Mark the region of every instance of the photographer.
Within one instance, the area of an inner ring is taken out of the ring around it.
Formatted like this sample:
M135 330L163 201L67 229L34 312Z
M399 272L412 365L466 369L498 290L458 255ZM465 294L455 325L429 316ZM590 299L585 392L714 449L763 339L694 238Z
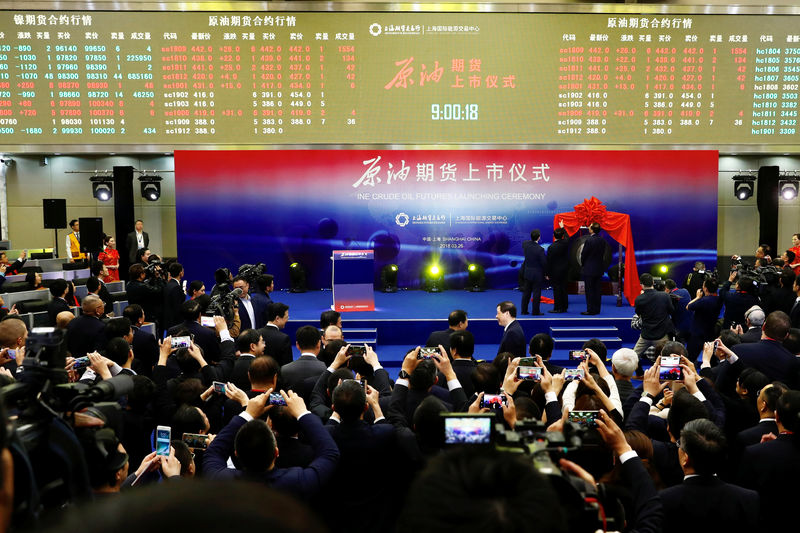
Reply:
M758 290L758 284L756 280L751 277L740 275L738 270L732 270L728 279L720 288L719 296L725 307L723 323L722 325L723 329L727 329L734 325L744 324L746 311L752 307L760 305L760 301L757 294ZM736 290L733 292L730 291L731 284L737 279Z
M129 280L126 284L126 291L129 304L137 304L141 306L144 311L146 317L157 324L157 332L162 331L160 327L164 284L158 273L158 267L149 268L146 272L144 265L137 263L129 267Z

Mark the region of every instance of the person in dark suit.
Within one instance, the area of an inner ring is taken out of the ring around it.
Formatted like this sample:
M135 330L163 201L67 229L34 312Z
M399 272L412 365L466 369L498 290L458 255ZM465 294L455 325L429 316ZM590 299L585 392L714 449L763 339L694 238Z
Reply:
M126 235L126 248L130 264L136 263L136 252L140 249L149 247L149 237L148 233L143 231L143 220L136 220L135 225L135 231Z
M262 313L266 314L268 306L272 303L271 294L274 290L274 276L267 274L262 274L257 277L254 289L250 295L256 308L262 310ZM257 319L260 323L265 324L269 319L265 316L260 317L262 318Z
M796 328L800 327L800 279L795 278L793 289L796 296L795 300L790 310L789 315L791 322L792 327Z
M98 296L94 295L88 295L83 299L82 306L82 315L71 321L67 327L67 348L71 356L75 358L82 357L95 350L103 334L105 325L99 318L104 315L104 304Z
M276 444L280 452L275 463L275 469L298 467L307 468L314 459L314 448L299 439L300 426L296 418L291 415L285 406L274 406L268 413L268 425L275 435Z
M196 300L188 300L181 304L181 315L183 322L169 329L167 333L171 336L177 336L182 332L186 332L194 336L193 342L202 348L205 358L210 361L215 362L220 360L221 354L217 337L213 329L200 325L201 317L201 304Z
M474 337L472 333L464 329L454 332L450 337L450 355L452 358L451 365L467 397L471 397L475 391L471 376L473 372L477 367L477 363L473 357L475 342ZM438 383L446 384L446 380L444 375L440 373L438 376Z
M275 460L279 453L274 437L267 424L260 420L269 407L269 395L265 393L250 400L244 413L237 416L219 433L206 450L203 463L204 474L214 479L237 479L246 478L262 482L274 488L304 499L310 498L319 493L332 477L340 456L336 443L318 419L308 411L302 398L292 391L282 392L288 412L297 419L301 430L314 451L314 458L308 468L275 469ZM235 454L241 466L239 470L228 469L227 459Z
M773 287L769 284L765 289L765 293L762 297L762 306L765 313L767 315L774 311L779 310L789 314L796 300L797 296L794 291L794 284L796 277L795 273L790 269L783 269L778 278L778 287Z
M668 533L706 533L710 531L734 531L749 532L758 530L759 520L759 493L721 481L717 475L723 468L725 460L726 442L723 431L708 419L697 419L686 424L680 434L679 461L684 474L684 483L662 490L660 495L664 508L664 521L663 532Z
M738 275L737 271L732 271L728 280L720 286L719 296L723 303L725 308L722 327L728 329L732 323L740 324L744 324L745 320L745 312L752 307L760 304L759 298L757 294L758 290L758 284L753 278L743 277L739 276L736 286L736 290L732 292L730 290L731 285Z
M131 322L133 333L133 339L131 345L135 355L134 364L134 369L137 373L148 377L152 375L152 370L158 360L159 350L158 342L155 336L149 332L140 329L144 323L145 319L145 315L143 309L137 304L127 305L123 310L123 316L128 318Z
M260 329L265 325L266 309L261 306L263 302L255 301L250 297L249 290L249 284L245 278L237 276L233 281L233 286L234 290L238 288L242 290L242 294L239 297L238 308L241 321L241 330L250 329Z
M632 378L636 372L639 362L639 357L631 348L621 348L615 351L611 358L612 364L611 372L614 376L621 402L624 404L629 397L633 394L635 389L631 381Z
M720 363L717 381L719 383L727 379L735 379L725 374L732 372L736 375L744 367L751 367L763 373L771 381L782 381L792 388L797 381L798 358L783 346L782 342L788 335L790 328L789 317L781 311L775 311L767 317L763 327L761 340L757 343L738 344L730 350L738 359L729 356L726 361Z
M569 267L569 242L566 230L560 227L553 231L554 241L547 249L546 268L546 274L550 281L553 289L554 306L550 313L563 313L567 311L568 307L567 282L567 274Z
M148 320L159 324L161 320L161 309L163 301L163 280L159 280L155 279L145 282L146 276L144 265L139 262L130 266L129 271L129 280L126 284L126 293L129 304L137 304L142 307ZM164 328L157 328L158 331Z
M273 302L266 307L266 324L260 331L265 344L265 354L272 356L282 367L292 362L293 358L291 340L289 336L281 331L286 325L289 319L289 307L283 303L277 302Z
M539 243L539 240L541 235L539 229L531 230L531 240L523 243L523 248L524 260L522 266L522 277L523 281L521 289L522 293L521 310L521 314L527 315L529 302L532 302L532 315L541 315L540 306L541 290L545 275L546 267L546 258L545 251Z
M65 298L70 286L67 281L63 279L58 279L53 281L49 288L52 298L47 307L49 322L51 326L56 326L56 318L59 313L63 311L71 311L71 309Z
M796 514L793 509L796 504L796 489L797 481L800 477L800 391L785 391L778 400L776 418L779 434L776 439L747 447L739 463L740 467L738 482L741 486L756 490L760 496L761 531L790 531L796 529Z
M702 289L698 290L693 299L687 306L687 310L693 313L690 335L687 345L688 355L691 360L696 360L701 351L705 342L714 340L716 323L722 306L722 302L717 295L718 283L709 277L703 283Z
M441 345L449 354L450 348L450 338L453 333L457 331L466 330L468 323L468 319L466 311L458 309L451 312L448 317L448 330L435 331L430 334L425 345L427 347L437 347Z
M230 381L239 388L245 391L249 390L250 384L248 373L251 364L255 358L264 355L264 342L259 331L252 329L248 329L242 331L236 340L236 347L240 354L234 366L230 377Z
M242 412L247 406L247 402L252 398L269 390L277 389L278 376L280 367L272 357L262 355L251 360L247 372L247 377L249 384L246 390L240 389L230 382L225 387L235 387L230 391L226 390L227 399L221 403L217 403L216 407L222 407L222 412L217 415L222 419L223 425L229 423L232 418Z
M600 281L604 271L603 262L606 246L605 242L600 235L601 227L599 223L593 222L589 227L590 235L584 242L581 254L582 273L585 284L585 293L587 305L587 310L580 314L587 315L596 315L600 313L601 307L601 292Z
M688 339L692 321L693 314L685 308L692 299L687 289L683 288L678 288L676 282L670 278L665 281L665 292L671 297L673 305L672 320L675 327L676 337L681 341L685 343Z
M738 449L742 451L749 446L760 443L763 436L770 433L777 436L779 432L775 417L778 401L783 393L788 389L783 383L775 382L762 388L757 399L757 407L760 419L758 424L749 428L739 432L736 437L736 445Z
M642 293L635 298L635 312L641 319L641 329L640 336L633 349L642 361L645 352L650 346L654 346L661 341L667 340L669 335L674 331L671 315L673 308L672 298L664 292L655 290L653 276L647 272L640 276L640 282L642 286Z
M325 364L317 358L321 347L321 335L319 330L312 326L303 326L296 331L296 345L301 354L297 360L282 367L281 371L281 375L285 384L288 389L296 390L304 380L313 377L318 378L326 368Z
M499 324L504 327L504 333L497 353L507 352L511 353L514 357L524 357L526 349L526 344L524 331L519 323L516 319L516 308L512 302L505 301L498 304L496 318Z
M331 418L338 419L339 423L329 423L326 427L340 450L340 459L330 484L349 496L337 501L331 501L326 506L330 512L323 511L333 532L365 531L378 533L392 529L398 503L397 483L381 483L363 491L363 477L352 474L369 472L381 479L395 477L404 470L402 456L399 452L394 427L386 421L382 414L378 400L378 391L370 387L367 395L360 383L354 380L345 380L333 390L332 405L334 413ZM364 420L364 414L369 408L374 412L376 422L371 424Z
M181 284L181 280L184 274L184 270L181 264L177 262L169 263L168 269L168 280L163 291L163 328L168 329L178 324L181 320L181 306L186 299L186 297Z
M753 306L745 312L745 322L742 327L743 331L740 337L740 341L743 343L755 343L760 341L762 332L763 323L765 322L766 316L761 307L757 306Z
M530 357L541 356L544 366L552 376L560 373L564 368L554 364L549 361L551 359L554 346L554 340L548 333L538 333L532 337L528 345L528 353Z

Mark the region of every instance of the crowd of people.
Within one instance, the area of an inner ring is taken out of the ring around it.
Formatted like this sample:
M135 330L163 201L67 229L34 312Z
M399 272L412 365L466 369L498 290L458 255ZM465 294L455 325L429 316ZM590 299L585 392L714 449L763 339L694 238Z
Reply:
M210 295L201 281L183 284L184 270L179 262L163 264L142 246L132 261L123 316L110 316L101 278L110 265L102 261L92 264L93 282L76 318L70 310L75 290L63 279L51 284L53 332L32 331L12 312L0 320L0 389L11 424L0 424L0 521L4 527L49 527L52 531L171 530L177 527L268 527L270 531L438 531L451 527L464 531L733 531L783 531L792 528L794 484L800 473L800 330L795 322L800 293L793 267L781 268L772 287L738 268L721 287L700 264L682 286L641 275L642 293L635 301L639 342L611 353L598 338L586 342L567 369L551 362L555 341L545 332L526 339L513 302L500 302L494 311L504 334L493 359L478 360L466 311L451 311L447 328L411 340L395 380L374 348L347 343L339 312L323 312L318 326L300 326L293 339L283 331L289 319L289 306L274 300L274 278L266 272L242 277L220 268ZM33 416L46 421L45 437L29 430ZM464 413L461 426L445 426L454 413ZM484 425L467 417L491 419L488 443ZM143 324L156 321L158 335L144 331ZM70 394L97 402L56 400Z

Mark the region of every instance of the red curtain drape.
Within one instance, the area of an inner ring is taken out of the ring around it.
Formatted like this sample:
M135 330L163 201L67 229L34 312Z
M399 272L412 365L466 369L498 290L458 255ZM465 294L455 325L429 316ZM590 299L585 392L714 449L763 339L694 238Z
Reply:
M564 221L564 228L571 237L583 226L588 226L595 221L614 239L625 247L624 293L632 307L636 297L640 294L641 290L633 243L633 237L630 222L630 217L626 214L608 211L601 201L593 196L580 204L576 205L573 212L558 213L554 218L554 229L559 227L560 221Z

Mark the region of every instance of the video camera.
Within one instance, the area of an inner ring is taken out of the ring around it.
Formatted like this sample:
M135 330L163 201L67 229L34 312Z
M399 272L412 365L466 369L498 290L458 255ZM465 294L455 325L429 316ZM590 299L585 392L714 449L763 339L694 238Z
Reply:
M258 263L256 264L244 264L240 265L237 276L246 280L250 287L254 287L259 276L265 273L266 267L265 263Z
M26 341L26 356L16 382L0 388L0 397L15 423L10 448L20 471L15 474L15 493L21 493L14 511L13 524L23 524L34 520L42 509L55 509L88 496L91 492L86 475L86 463L81 442L93 438L98 428L76 428L76 412L100 420L106 428L114 429L117 435L121 435L121 407L115 400L133 391L133 379L127 375L120 375L94 385L70 383L65 369L66 351L64 330L52 328L33 328ZM27 480L36 480L31 485Z
M577 532L603 530L624 530L624 513L622 505L618 499L607 494L604 485L593 486L573 474L563 471L558 465L558 460L568 453L592 450L601 451L601 441L597 432L586 426L571 422L565 422L563 432L548 432L546 423L534 419L518 420L514 429L509 429L501 423L497 423L494 415L476 415L450 413L442 415L445 419L445 445L475 445L492 446L498 451L528 455L535 468L549 480L555 491L558 499L564 507L571 531Z
M212 297L206 310L205 314L209 316L223 316L229 325L233 320L235 308L238 307L238 300L243 294L242 288L235 288L229 292L222 294L218 294Z
M162 279L164 275L165 267L164 263L157 258L154 261L151 256L151 259L145 267L144 269L146 277L146 280L153 279Z

